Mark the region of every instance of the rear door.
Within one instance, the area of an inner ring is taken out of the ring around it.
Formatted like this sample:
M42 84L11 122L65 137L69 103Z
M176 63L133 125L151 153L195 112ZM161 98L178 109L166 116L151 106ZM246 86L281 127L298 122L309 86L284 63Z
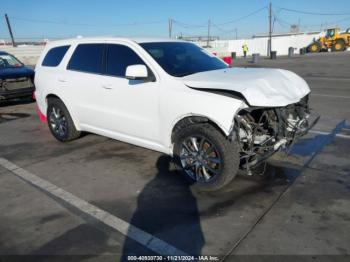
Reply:
M105 51L105 43L84 43L78 45L74 51L70 60L67 66L67 70L64 78L60 79L63 85L67 85L67 92L69 95L69 99L81 126L84 126L98 128L102 128L107 124L104 118L105 112L104 104L105 102L101 96L103 79L103 62Z

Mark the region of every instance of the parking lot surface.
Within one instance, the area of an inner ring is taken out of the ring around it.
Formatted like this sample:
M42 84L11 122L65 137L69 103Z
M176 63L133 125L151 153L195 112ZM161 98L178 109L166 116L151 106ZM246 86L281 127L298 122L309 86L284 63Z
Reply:
M29 101L13 101L0 104L0 255L41 255L40 259L53 260L52 255L67 255L64 260L105 261L127 260L128 255L186 254L193 255L212 255L228 261L235 255L303 255L322 259L326 255L346 260L350 252L350 59L350 53L299 56L274 60L261 59L257 65L242 59L235 60L235 66L252 67L273 67L291 70L304 77L312 89L311 106L315 114L321 115L321 119L308 135L298 142L288 154L280 152L269 161L265 175L254 177L241 175L218 193L202 193L194 191L173 168L169 157L159 153L88 133L76 141L64 144L57 142L51 135L45 123L40 123L34 104Z

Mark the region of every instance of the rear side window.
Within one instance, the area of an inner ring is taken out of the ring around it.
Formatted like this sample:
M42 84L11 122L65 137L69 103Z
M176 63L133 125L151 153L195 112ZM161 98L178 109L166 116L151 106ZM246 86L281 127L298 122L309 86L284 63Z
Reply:
M64 46L55 47L49 50L44 59L42 63L42 66L53 67L55 67L59 65L63 58L70 46L68 45Z
M98 74L102 73L102 61L104 50L104 44L79 44L73 54L68 65L67 69L72 70L91 73L98 73Z
M114 44L108 44L107 54L106 73L108 75L120 77L125 77L126 69L129 65L133 65L140 64L146 65L143 61L133 50L126 46Z

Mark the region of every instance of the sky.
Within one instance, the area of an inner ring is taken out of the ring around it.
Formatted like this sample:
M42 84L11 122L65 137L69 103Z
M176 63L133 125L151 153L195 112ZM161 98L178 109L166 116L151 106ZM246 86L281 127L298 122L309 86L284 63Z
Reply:
M30 38L34 39L75 37L79 35L86 36L168 37L168 19L173 18L173 36L183 35L188 36L207 36L208 20L211 21L211 35L227 39L236 37L236 29L239 38L268 33L268 10L269 0L123 0L10 0L0 0L0 15L4 17L6 12L9 16L15 38L19 39ZM291 24L300 24L302 30L319 30L323 27L337 25L345 29L350 27L350 0L295 0L291 1L281 0L272 0L274 23L274 32L279 33L288 31ZM8 32L4 18L0 22L0 39L9 38ZM315 15L292 12L284 9L290 9L328 15ZM329 15L331 14L344 14L342 15Z

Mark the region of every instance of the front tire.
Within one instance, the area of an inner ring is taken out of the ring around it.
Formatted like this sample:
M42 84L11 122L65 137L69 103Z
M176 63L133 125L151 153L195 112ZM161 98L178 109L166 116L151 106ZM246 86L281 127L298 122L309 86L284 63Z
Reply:
M319 53L321 50L321 44L319 42L316 42L312 43L310 46L309 44L308 51L310 53Z
M229 141L217 128L209 124L194 124L181 129L174 136L174 153L176 168L183 173L191 183L193 187L201 191L216 191L222 188L234 179L237 174L239 167L239 155L237 143L233 141Z
M332 47L332 52L338 52L345 51L346 48L345 43L343 40L337 40L333 46Z
M56 98L48 98L47 121L48 125L51 132L54 137L61 142L66 142L71 141L81 136L81 132L77 130L71 117L65 105L60 99Z

